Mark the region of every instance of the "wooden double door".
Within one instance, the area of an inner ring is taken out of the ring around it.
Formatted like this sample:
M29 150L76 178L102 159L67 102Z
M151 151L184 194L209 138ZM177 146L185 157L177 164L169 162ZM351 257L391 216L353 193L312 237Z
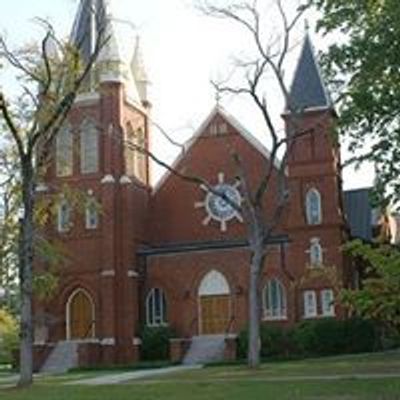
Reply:
M69 305L69 338L67 339L75 340L93 338L94 336L94 314L93 305L87 294L82 291L78 291L73 297Z
M219 334L224 334L229 327L231 312L231 306L230 295L209 295L205 296L201 296L199 300L200 302L200 317L201 321L200 328L202 335Z

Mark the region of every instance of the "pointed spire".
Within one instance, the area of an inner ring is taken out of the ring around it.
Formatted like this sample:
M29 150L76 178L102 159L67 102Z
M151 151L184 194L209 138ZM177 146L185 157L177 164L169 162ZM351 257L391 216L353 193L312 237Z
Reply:
M148 82L148 77L145 66L142 50L141 45L141 41L140 36L138 36L136 42L135 50L134 53L131 64L132 71L136 80L136 81L147 82Z
M97 36L101 29L106 26L107 4L107 0L81 0L74 23L71 35L71 43L76 46L76 48L80 49L82 60L86 63L93 53Z
M105 29L104 36L106 42L100 52L96 61L96 73L92 74L92 80L90 84L90 89L95 91L97 83L114 82L125 84L125 92L130 101L141 104L137 85L130 69L129 62L126 58L126 53L122 47L126 38L122 36L118 25L117 24L118 20L112 15L112 4L111 0L81 0L73 28L71 38L71 42L80 49L82 58L85 63L93 53L97 37L101 29Z
M105 37L107 41L103 48L101 50L97 60L97 64L99 65L101 75L108 74L112 73L115 78L111 80L114 80L122 82L124 77L124 71L123 71L125 62L118 38L116 32L116 28L112 16L108 14L106 18L107 23L105 33ZM99 80L102 80L101 76Z
M131 70L137 85L140 97L142 101L148 101L148 94L147 92L149 84L149 80L145 65L143 54L142 52L140 36L138 36L136 40L136 44L134 54L131 63Z
M332 101L323 81L318 63L316 59L311 41L308 33L306 33L305 39L294 77L289 95L290 109L332 108L333 106Z

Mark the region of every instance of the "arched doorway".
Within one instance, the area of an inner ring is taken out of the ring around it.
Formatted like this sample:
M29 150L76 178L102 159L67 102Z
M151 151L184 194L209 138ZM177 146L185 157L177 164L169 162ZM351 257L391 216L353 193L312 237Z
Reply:
M73 292L67 302L66 311L67 340L81 340L93 338L95 337L95 311L94 304L89 294L84 289L78 289Z
M212 270L204 277L200 284L198 293L199 297L199 320L200 334L204 335L217 334L224 334L229 327L231 312L231 304L229 284L223 274L215 270Z

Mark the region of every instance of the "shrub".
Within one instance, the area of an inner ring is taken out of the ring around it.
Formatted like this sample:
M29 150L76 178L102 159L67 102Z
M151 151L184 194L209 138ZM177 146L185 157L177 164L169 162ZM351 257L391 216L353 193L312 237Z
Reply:
M141 332L140 336L142 341L141 351L141 355L143 360L167 360L169 357L169 341L174 335L172 330L168 327L144 327Z
M284 329L279 327L264 325L262 325L260 334L261 338L261 357L278 356L285 355L287 354L288 344L287 331Z
M11 314L4 309L0 309L0 364L5 363L12 363L12 353L18 349L18 345L19 341L18 336L18 326L17 321L13 318Z
M309 321L304 321L298 324L293 329L286 329L270 325L262 324L260 328L261 344L261 357L277 357L322 356L349 353L371 352L377 349L377 344L379 340L378 333L374 323L370 321L357 318L354 318L342 321L331 318ZM247 354L248 338L248 330L246 329L239 333L238 342L238 358L245 358Z
M338 321L334 319L323 319L321 320L302 322L293 330L293 338L297 348L302 354L309 355L329 355L338 354L346 352L346 344L347 340L346 335L345 325L343 321Z
M264 324L261 324L260 328L261 348L261 357L279 356L288 355L288 349L290 348L290 344L288 342L288 338L287 331L280 327L272 326ZM245 358L247 354L248 342L248 329L246 328L239 333L238 340L238 358Z
M374 323L370 321L355 318L342 321L333 319L326 319L303 322L293 329L293 337L297 348L303 355L330 355L348 353L370 352L376 349L378 339Z
M347 348L347 352L352 353L370 352L375 350L379 350L379 334L377 326L373 321L359 318L352 318L344 321L344 325L346 334L347 342L346 341Z

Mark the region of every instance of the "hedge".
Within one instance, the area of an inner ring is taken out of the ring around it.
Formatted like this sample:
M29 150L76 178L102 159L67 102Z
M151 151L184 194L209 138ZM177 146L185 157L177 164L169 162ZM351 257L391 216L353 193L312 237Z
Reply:
M379 341L378 330L373 322L356 318L341 321L330 318L318 320L305 321L298 324L293 328L289 329L270 325L263 323L260 328L261 346L261 357L282 357L317 356L343 354L350 353L371 352L379 349ZM246 357L248 340L248 330L246 329L239 334L238 341L238 356L242 358Z

